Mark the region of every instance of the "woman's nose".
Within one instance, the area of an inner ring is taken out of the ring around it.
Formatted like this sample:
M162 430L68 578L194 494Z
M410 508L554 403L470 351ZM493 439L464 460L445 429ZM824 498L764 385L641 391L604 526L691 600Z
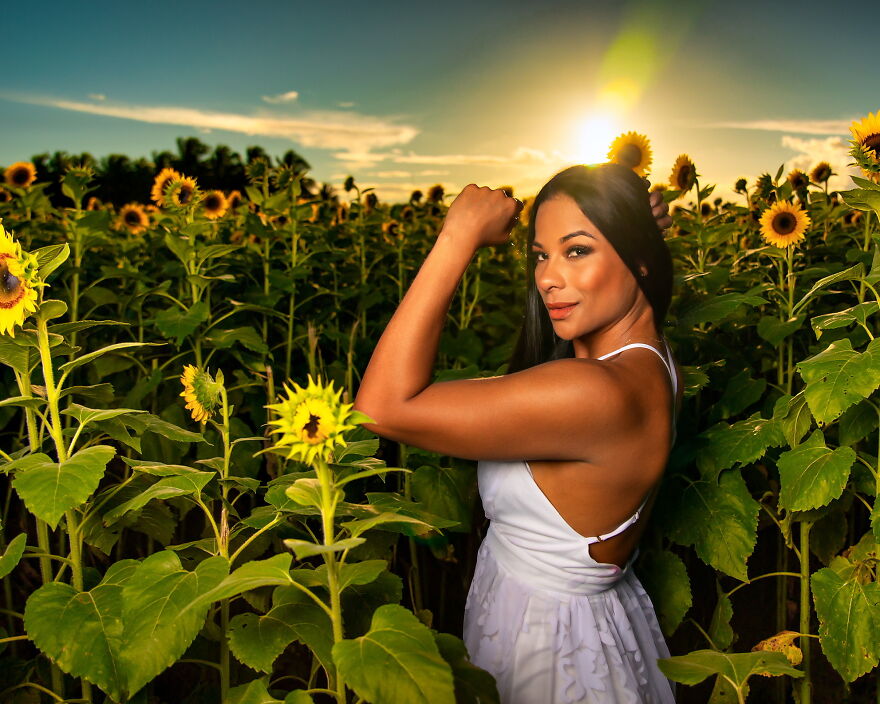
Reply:
M561 274L557 261L558 257L551 256L541 263L540 267L536 272L536 283L539 288L546 290L552 287L564 287L564 280Z

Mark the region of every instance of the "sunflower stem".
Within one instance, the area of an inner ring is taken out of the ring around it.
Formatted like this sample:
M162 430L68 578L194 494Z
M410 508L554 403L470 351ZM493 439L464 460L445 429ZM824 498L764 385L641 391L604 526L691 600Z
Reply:
M810 633L810 620L811 612L810 608L809 533L813 522L805 521L800 521L800 541L801 545L800 556L801 566L800 632L804 634ZM810 704L812 691L811 672L811 641L807 638L802 640L801 647L803 655L804 676L801 680L800 697L800 704Z

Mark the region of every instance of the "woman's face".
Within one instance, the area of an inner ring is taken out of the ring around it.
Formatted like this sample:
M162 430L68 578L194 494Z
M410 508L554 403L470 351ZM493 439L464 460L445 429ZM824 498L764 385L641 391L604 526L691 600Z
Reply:
M550 317L555 333L562 339L571 340L600 331L609 330L629 317L636 321L643 305L648 305L633 275L611 244L568 195L558 194L539 205L535 226L535 240L532 246L535 258L535 283ZM554 311L549 306L562 303L574 304L570 307Z

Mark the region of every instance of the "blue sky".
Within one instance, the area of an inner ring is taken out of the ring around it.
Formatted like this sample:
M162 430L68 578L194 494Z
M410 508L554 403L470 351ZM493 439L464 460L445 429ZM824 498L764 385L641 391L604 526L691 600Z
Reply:
M532 195L553 173L571 164L602 161L615 135L632 129L648 136L653 154L651 182L667 181L676 156L686 152L696 164L701 184L716 183L716 193L731 199L734 180L775 171L782 164L807 170L824 158L839 172L831 188L850 188L849 123L879 109L880 76L870 70L876 50L852 17L819 3L722 2L683 0L676 2L504 1L416 3L393 0L376 3L230 2L52 2L4 4L4 67L0 93L0 165L57 150L149 157L152 151L174 150L176 137L194 135L209 145L226 144L240 153L256 143L275 156L294 148L312 164L312 178L340 187L348 173L385 200L405 200L413 189L441 183L453 194L470 182L491 186L513 185L517 196Z

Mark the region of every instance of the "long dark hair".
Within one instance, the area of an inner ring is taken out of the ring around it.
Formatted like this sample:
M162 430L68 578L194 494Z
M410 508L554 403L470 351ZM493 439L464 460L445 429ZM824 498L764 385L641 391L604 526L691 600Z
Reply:
M585 165L571 166L554 175L541 189L531 205L526 246L526 278L528 287L521 331L508 365L508 374L556 359L574 357L573 342L556 336L534 279L535 257L531 246L535 238L535 225L538 209L545 200L561 193L571 197L611 244L633 275L653 310L654 323L658 336L662 336L665 319L671 301L673 282L672 258L651 210L646 183L629 167L610 162L591 166ZM647 267L647 275L642 276L638 265Z

